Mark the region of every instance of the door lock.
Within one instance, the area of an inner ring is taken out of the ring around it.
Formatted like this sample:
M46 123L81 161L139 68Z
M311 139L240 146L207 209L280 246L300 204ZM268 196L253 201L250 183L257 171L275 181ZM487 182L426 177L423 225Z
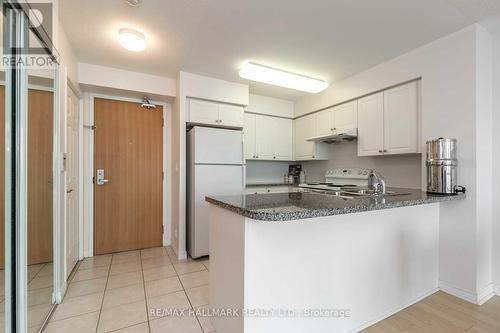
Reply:
M105 180L105 176L104 169L97 169L96 174L96 184L99 185L104 185L110 181L106 179Z

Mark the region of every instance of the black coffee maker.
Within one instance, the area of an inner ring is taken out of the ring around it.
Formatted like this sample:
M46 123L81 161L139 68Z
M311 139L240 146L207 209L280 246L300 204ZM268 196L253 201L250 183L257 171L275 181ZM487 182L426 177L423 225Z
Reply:
M293 165L289 165L289 170L288 175L289 179L288 183L292 185L298 185L299 183L300 175L302 171L302 165L300 164L291 164ZM293 178L293 182L289 181Z

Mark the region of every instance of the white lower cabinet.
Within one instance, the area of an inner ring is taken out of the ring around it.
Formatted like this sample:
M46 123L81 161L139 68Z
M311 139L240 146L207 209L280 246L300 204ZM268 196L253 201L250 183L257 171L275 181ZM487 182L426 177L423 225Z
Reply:
M247 194L257 194L274 193L278 193L297 192L299 188L291 186L284 185L282 186L252 186L245 188L244 193Z
M328 160L328 146L326 143L318 142L311 142L307 140L315 136L316 132L316 115L308 115L295 120L294 156L296 161L305 160Z
M252 160L282 160L289 161L293 160L293 121L289 119L246 113L244 117L244 136L245 158Z
M358 100L358 156L369 156L414 153L418 153L418 116L417 83L413 82L408 84L402 85Z

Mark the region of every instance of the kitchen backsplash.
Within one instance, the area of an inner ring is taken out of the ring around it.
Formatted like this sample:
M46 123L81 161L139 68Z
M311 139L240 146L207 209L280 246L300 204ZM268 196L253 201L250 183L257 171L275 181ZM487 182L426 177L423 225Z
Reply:
M267 183L284 183L284 174L288 172L288 166L294 162L285 162L263 161L246 161L246 184Z
M329 153L330 159L327 161L318 161L296 162L301 164L306 173L307 182L313 182L324 181L324 177L326 170L336 168L369 168L379 171L385 178L388 187L422 188L422 162L420 154L415 154L369 157L357 157L357 141L329 145ZM283 176L288 170L288 165L293 162L281 162L247 161L247 166L246 171L248 184L253 183L262 183L283 182Z

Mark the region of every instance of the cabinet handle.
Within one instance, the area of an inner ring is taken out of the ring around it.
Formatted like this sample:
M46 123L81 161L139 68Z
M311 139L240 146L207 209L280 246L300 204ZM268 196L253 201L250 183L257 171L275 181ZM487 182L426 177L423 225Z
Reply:
M273 156L273 159L276 159L276 156Z
M383 150L380 150L377 152L382 153L383 153Z
M315 156L313 154L312 158L315 159Z
M388 151L384 149L383 152L385 153L389 152Z

